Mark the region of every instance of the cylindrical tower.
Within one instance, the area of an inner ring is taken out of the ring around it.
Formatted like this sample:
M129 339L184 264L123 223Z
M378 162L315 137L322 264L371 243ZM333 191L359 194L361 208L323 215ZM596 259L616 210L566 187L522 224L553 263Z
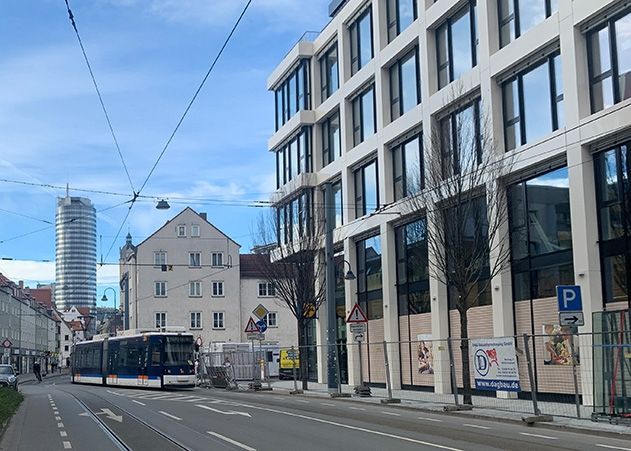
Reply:
M56 220L56 274L55 301L58 309L63 310L72 306L81 307L89 307L93 312L96 306L96 210L88 198L65 196L67 197L57 199Z

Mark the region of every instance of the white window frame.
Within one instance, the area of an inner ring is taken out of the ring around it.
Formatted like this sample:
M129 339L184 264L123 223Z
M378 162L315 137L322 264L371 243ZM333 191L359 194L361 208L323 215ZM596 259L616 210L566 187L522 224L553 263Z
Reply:
M191 311L189 317L189 321L190 329L203 329L203 319L202 321L203 316L201 311Z
M186 225L184 224L180 224L176 226L176 234L178 238L186 238Z
M189 281L189 297L202 297L202 282L197 280L193 281Z
M277 328L278 326L278 313L275 311L269 311L265 318L265 322L266 322L268 328ZM273 315L274 320L274 324L271 324L270 317L270 315Z
M222 252L211 252L211 266L214 267L224 267L224 253ZM217 259L219 259L222 261L218 262L221 264L217 264Z
M189 268L201 268L202 266L202 253L197 251L191 251L193 252L189 252ZM200 264L194 265L193 262L193 255L197 255L198 257L198 263Z
M192 224L191 227L191 237L200 237L200 225L198 224Z
M154 297L160 298L164 298L167 297L168 290L167 283L166 281L154 281ZM164 290L158 290L158 284L163 284ZM158 293L158 291L163 291L163 294Z
M154 315L154 323L155 327L160 328L162 328L167 327L168 323L167 318L167 312L155 312ZM159 314L160 316L160 321L159 318Z
M268 282L258 282L258 288L257 297L264 297L266 298L271 297L275 297L275 289L272 283ZM273 293L270 294L270 288L272 289ZM262 290L263 286L265 288ZM262 291L264 292L262 295Z
M225 292L224 281L212 281L211 284L211 289L212 297L223 297L225 296Z
M167 252L165 251L154 251L154 267L160 267L167 264ZM160 256L162 255L164 256L164 260L163 262L159 262L158 260L158 256Z
M212 312L213 318L212 329L219 330L225 330L225 312L223 311L214 311Z

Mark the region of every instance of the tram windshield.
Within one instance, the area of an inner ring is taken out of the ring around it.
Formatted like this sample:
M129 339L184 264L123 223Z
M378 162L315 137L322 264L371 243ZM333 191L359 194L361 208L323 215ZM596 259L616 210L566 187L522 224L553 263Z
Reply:
M172 336L167 336L165 342L165 359L164 361L165 365L193 365L193 341L192 337Z

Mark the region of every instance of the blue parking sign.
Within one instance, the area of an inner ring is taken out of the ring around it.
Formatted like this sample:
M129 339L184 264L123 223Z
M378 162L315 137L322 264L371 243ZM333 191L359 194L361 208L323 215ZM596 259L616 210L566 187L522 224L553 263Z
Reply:
M576 285L561 285L556 287L557 293L559 312L568 311L582 311L582 302L580 286Z

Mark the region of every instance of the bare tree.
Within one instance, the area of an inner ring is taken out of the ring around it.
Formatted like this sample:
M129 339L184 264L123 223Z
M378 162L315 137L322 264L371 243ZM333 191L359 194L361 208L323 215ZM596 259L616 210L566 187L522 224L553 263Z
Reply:
M303 389L307 389L308 371L308 339L307 332L311 321L315 321L316 312L326 299L325 274L326 270L323 258L324 232L323 216L317 214L320 209L313 208L307 196L301 196L300 201L292 202L292 208L298 208L300 211L291 213L284 219L284 210L273 210L261 216L258 225L257 238L269 248L269 258L262 259L261 270L267 282L274 286L276 296L282 305L288 308L296 319L298 338L300 369Z
M513 159L504 155L499 155L491 134L490 124L478 100L463 102L455 91L451 97L455 112L440 120L430 137L424 139L423 161L416 180L411 181L413 195L406 206L410 213L426 212L428 230L427 239L431 276L447 287L450 306L460 313L460 346L462 362L462 374L465 404L472 404L471 391L468 325L468 312L470 308L490 301L490 280L504 270L510 257L510 249L508 243L508 211L506 189L502 185L502 177L510 171Z

